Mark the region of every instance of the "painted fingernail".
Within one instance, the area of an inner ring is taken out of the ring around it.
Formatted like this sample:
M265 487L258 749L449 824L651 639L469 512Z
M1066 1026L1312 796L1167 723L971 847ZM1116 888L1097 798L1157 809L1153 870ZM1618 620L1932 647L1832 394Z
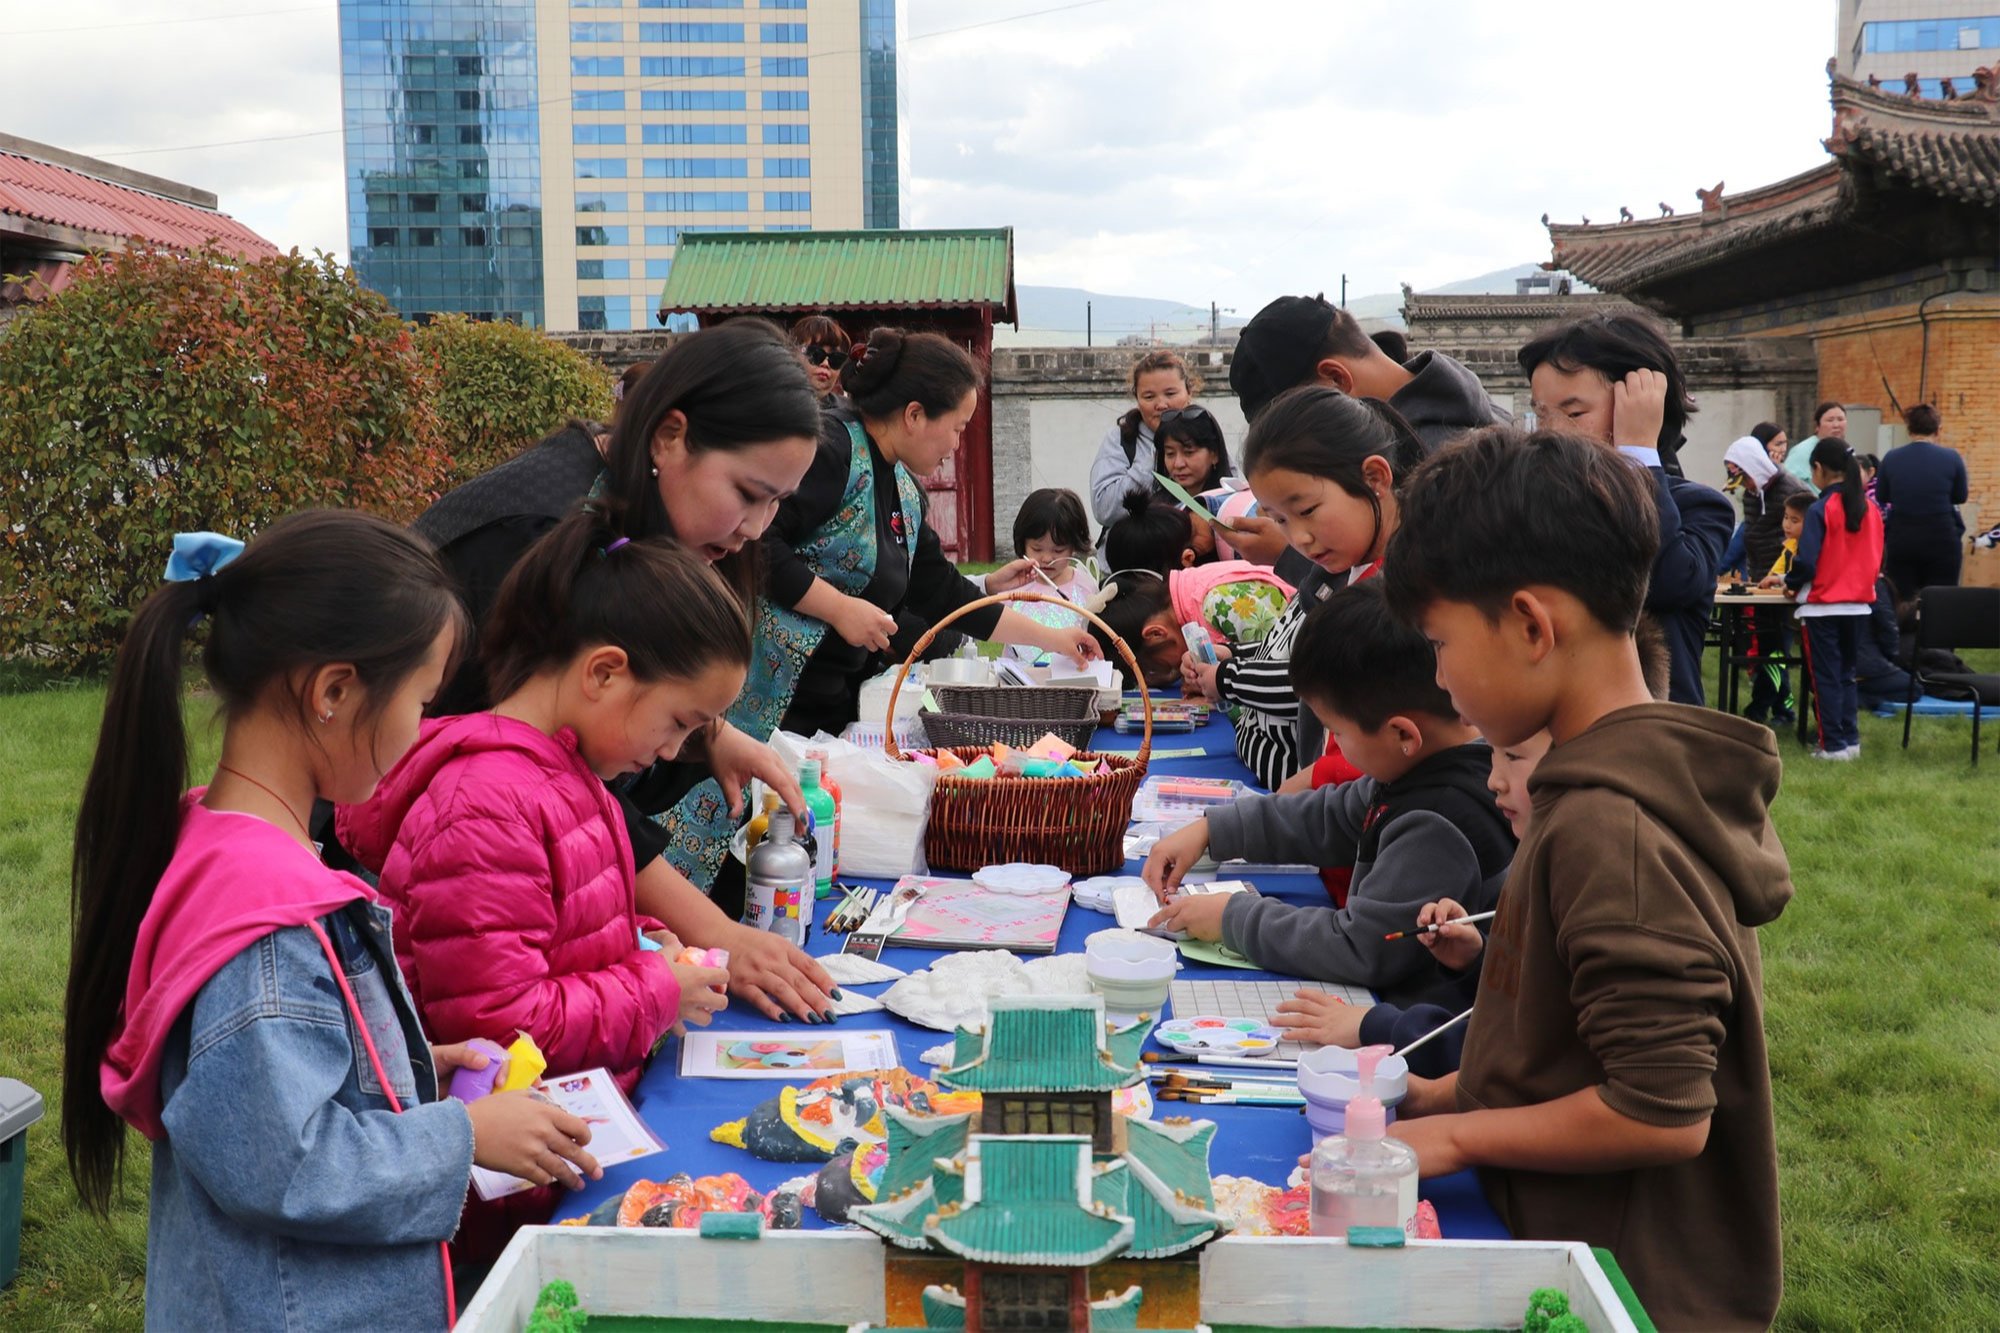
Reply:
M791 1016L789 1013L781 1011L777 1018L781 1022L791 1022Z
M804 1017L808 1023L817 1024L822 1021L819 1015L810 1012Z
M825 1022L829 1024L836 1022L836 1015L833 1011L829 1010L823 1012L822 1016Z
M835 988L830 991L830 998L836 1001L842 1000L844 997L843 993L839 988Z

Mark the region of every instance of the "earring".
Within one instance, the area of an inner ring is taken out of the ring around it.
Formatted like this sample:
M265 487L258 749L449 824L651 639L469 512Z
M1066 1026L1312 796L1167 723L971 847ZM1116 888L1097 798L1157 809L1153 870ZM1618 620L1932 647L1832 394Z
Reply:
M323 724L329 724L332 720L334 716L333 710L329 709L319 715L319 721Z
M1411 753L1411 749L1408 745L1404 745L1401 749L1401 753L1407 758Z
M656 479L659 475L659 471L656 465L650 468L650 475Z

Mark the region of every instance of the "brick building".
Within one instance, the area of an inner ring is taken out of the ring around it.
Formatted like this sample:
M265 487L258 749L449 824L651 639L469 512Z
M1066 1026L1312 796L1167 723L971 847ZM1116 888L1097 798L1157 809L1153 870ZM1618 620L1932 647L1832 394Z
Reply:
M1971 478L1968 529L1988 528L2000 516L2000 198L2000 68L1981 71L1975 96L1927 101L1832 74L1833 133L1824 142L1830 161L1785 181L1741 192L1703 191L1700 213L1605 225L1550 225L1554 267L1670 316L1690 338L1808 338L1814 349L1820 396L1849 404L1851 442L1878 452L1904 440L1900 410L1920 402L1936 403L1943 419L1942 442L1965 454ZM1965 582L2000 586L2000 554L1985 551L1967 559ZM1810 433L1810 421L1786 421L1795 439Z

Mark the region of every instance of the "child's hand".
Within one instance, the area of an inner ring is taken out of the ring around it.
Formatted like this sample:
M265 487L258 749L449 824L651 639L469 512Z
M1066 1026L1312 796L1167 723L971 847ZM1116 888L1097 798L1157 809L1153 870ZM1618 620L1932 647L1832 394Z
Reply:
M659 929L644 932L646 938L659 946L659 951L669 958L677 957L684 947L683 943L672 931L663 927Z
M1175 897L1159 910L1148 923L1148 929L1165 929L1181 932L1194 939L1216 941L1222 938L1222 920L1230 895L1213 894Z
M1474 1165L1467 1157L1457 1139L1457 1127L1465 1118L1457 1114L1442 1114L1421 1118L1409 1118L1399 1114L1394 1129L1394 1137L1402 1141L1417 1154L1420 1177L1427 1179L1460 1171Z
M584 1175L600 1180L603 1171L593 1156L583 1148L592 1137L587 1124L581 1119L523 1089L484 1097L466 1105L473 1127L475 1164L542 1185L561 1183L570 1189L581 1189Z
M705 1026L711 1022L714 1014L727 1007L728 997L725 989L731 977L727 970L673 962L667 962L680 987L679 1022ZM672 955L662 954L663 959Z
M1223 650L1218 649L1218 663L1201 663L1190 653L1183 653L1181 668L1184 692L1189 697L1203 697L1214 703L1220 702L1216 679Z
M1667 385L1666 377L1660 372L1649 369L1635 369L1613 385L1613 416L1612 443L1618 447L1657 448L1664 420Z
M983 580L986 593L995 594L1007 592L1032 584L1038 584L1045 588L1036 575L1037 565L1035 561L1023 557L1008 563L988 573Z
M1771 574L1760 580L1757 587L1762 590L1773 590L1782 588L1785 584L1785 579L1783 575Z
M1289 1039L1319 1045L1354 1047L1359 1043L1362 1017L1370 1006L1350 1005L1338 997L1321 992L1300 990L1292 998L1282 1001L1273 1017L1273 1023L1284 1031Z
M1036 647L1083 662L1094 661L1103 658L1103 649L1087 626L1054 627L1036 626L1039 631L1034 641Z
M815 960L787 941L767 931L734 923L721 945L730 951L729 982L731 992L774 1021L796 1016L801 1021L832 1021L833 980Z
M875 651L886 651L897 627L893 616L861 598L843 595L827 623L850 645Z
M1273 565L1288 547L1288 540L1274 521L1261 515L1244 515L1230 519L1229 543L1242 559L1265 566Z
M1474 925L1444 925L1439 930L1418 935L1418 940L1441 966L1462 972L1480 957L1485 939ZM1455 921L1469 915L1461 904L1448 898L1424 905L1418 916L1418 926Z
M444 1086L453 1072L461 1068L476 1071L486 1068L490 1062L489 1056L465 1043L453 1043L445 1045L431 1045L430 1049L436 1077L440 1087Z
M1170 894L1179 887L1183 878L1207 850L1209 839L1208 824L1206 818L1199 818L1182 828L1159 839L1148 856L1142 871L1142 877L1162 904L1166 903Z

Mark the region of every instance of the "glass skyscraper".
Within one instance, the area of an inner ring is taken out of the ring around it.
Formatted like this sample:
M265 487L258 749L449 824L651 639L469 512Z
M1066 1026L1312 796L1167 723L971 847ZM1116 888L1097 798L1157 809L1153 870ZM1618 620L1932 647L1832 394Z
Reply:
M449 311L561 330L649 328L681 231L896 227L902 224L908 157L901 15L898 0L375 0L340 0L340 21L350 250L361 279L411 317Z

